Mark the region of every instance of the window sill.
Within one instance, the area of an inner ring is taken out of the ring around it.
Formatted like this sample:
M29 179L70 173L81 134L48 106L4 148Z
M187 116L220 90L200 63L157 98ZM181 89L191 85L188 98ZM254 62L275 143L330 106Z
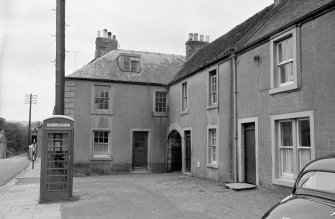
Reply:
M99 157L91 157L90 160L95 161L112 161L113 160L112 157L108 156L103 156Z
M277 185L288 187L289 187L293 188L294 186L295 180L291 178L287 178L281 177L282 178L272 179L272 184Z
M213 105L208 105L206 109L209 110L213 109L217 109L218 107L218 105L216 104L211 104Z
M298 88L297 83L295 83L285 86L275 88L271 88L269 91L269 93L270 95L283 92L294 90Z
M217 169L219 168L217 163L208 163L207 166L208 168L212 168Z
M188 114L189 113L188 109L180 112L181 115Z
M166 117L169 115L167 113L163 112L153 112L153 116L156 117Z
M101 110L93 110L92 109L91 114L96 115L113 115L113 113L108 110L109 111L105 110L107 111Z

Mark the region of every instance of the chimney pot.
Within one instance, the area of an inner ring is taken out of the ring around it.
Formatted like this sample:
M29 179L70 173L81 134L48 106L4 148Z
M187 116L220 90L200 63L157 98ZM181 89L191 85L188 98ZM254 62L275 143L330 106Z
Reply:
M116 35L113 35L113 40L116 40Z
M103 37L106 38L107 38L107 29L104 29L103 32Z
M208 35L206 35L206 42L208 42L209 44L210 36Z
M108 39L111 39L112 35L112 33L110 32L108 32Z
M204 41L204 35L201 34L200 37L200 41Z
M101 31L97 31L97 37L101 37Z
M189 41L192 41L193 39L193 33L189 33Z
M194 33L194 41L198 41L198 33Z

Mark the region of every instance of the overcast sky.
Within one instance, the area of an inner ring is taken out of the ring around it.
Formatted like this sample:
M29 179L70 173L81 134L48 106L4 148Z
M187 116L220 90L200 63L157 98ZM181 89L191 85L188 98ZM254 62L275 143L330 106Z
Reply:
M98 0L94 1L82 0L67 0L66 5L66 51L66 76L94 59L95 41L97 30L108 29L118 40L121 49L125 49L185 55L185 44L189 32L209 35L211 42L251 16L273 3L273 0L141 0ZM55 14L56 0L0 0L0 116L8 120L27 121L29 117L29 105L25 105L25 94L31 94L37 95L37 105L32 105L32 121L38 121L52 115L55 99L55 48L56 18Z

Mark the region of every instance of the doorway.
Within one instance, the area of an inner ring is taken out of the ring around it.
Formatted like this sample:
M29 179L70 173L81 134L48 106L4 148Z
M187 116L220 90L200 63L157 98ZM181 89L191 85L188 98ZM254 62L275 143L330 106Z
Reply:
M139 132L135 131L137 132L133 132L133 152L132 169L135 170L147 170L148 162L148 132Z
M168 139L168 143L167 162L167 170L168 172L181 171L182 169L182 154L181 137L179 133L176 131L174 130L169 134Z
M243 124L243 132L244 140L243 138L244 146L244 167L245 179L244 179L246 183L255 184L256 184L256 163L255 142L255 123L251 122L253 123L247 123Z
M185 131L184 130L185 144L185 171L187 172L191 172L191 131L189 130Z

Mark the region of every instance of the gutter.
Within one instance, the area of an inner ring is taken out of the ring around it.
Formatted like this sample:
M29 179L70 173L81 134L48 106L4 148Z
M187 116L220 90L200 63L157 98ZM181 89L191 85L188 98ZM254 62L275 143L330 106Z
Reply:
M65 77L66 80L73 80L90 81L104 82L113 83L118 83L129 84L144 85L155 86L159 86L163 87L168 88L168 86L167 84L151 82L147 82L133 81L125 81L119 80L107 79L89 78L71 77Z
M235 53L233 52L232 51L231 57L232 63L231 61L232 67L233 88L233 151L233 166L234 182L237 182L238 178L238 152L237 147L238 149L238 136L237 117L237 92L238 94L237 85L237 66L236 68L237 63L236 61L237 57Z

